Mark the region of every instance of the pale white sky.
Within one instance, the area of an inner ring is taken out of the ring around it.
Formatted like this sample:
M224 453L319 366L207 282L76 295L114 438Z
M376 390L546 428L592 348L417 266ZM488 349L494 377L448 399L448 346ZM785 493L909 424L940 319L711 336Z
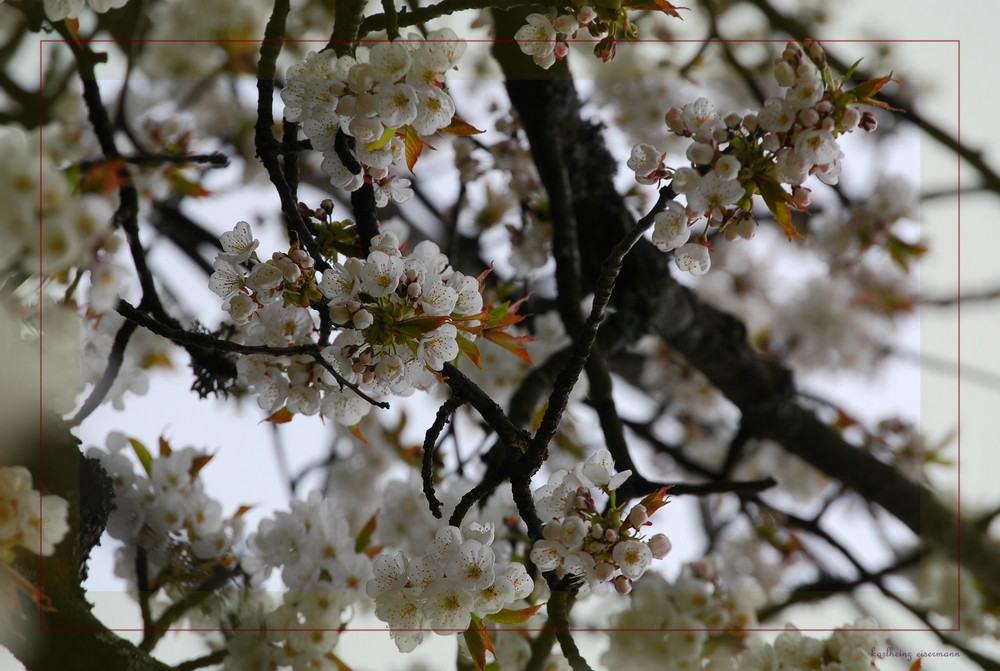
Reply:
M258 503L261 513L285 504L285 489L273 464L269 426L256 424L257 412L240 415L229 404L201 401L187 391L189 382L178 375L159 377L153 394L131 400L128 414L102 409L84 425L84 443L100 442L111 427L152 441L164 430L175 445L192 444L219 451L204 473L211 491L222 493L229 504ZM982 0L946 5L928 0L889 0L863 4L854 0L830 10L834 23L819 36L838 39L961 40L961 125L963 145L983 148L987 159L999 165L995 136L997 101L994 67L1000 60L1000 52L993 30L1000 15L1000 4ZM961 252L960 280L965 290L1000 285L1000 268L994 259L1000 238L996 223L997 198L967 197L962 200L960 248L955 201L940 200L922 206L922 225L933 250L922 266L921 280L928 293L946 293L957 288L958 256ZM995 502L997 458L993 443L996 391L963 381L961 392L962 504L968 509L980 501ZM955 44L901 43L894 46L899 55L899 75L921 80L923 115L949 128L956 128L958 48ZM931 437L943 435L958 426L958 390L954 378L925 370L920 377L922 427ZM961 331L962 360L1000 374L1000 356L994 347L995 307L963 308ZM953 361L957 351L958 326L955 311L923 311L920 340L925 351ZM317 420L299 419L288 426L285 440L296 463L305 463L326 449L325 433L316 431ZM955 183L956 161L925 138L919 155L922 184ZM392 645L385 635L361 634L342 640L347 662L369 661L374 637L381 636L379 647ZM135 611L98 602L109 626L134 626ZM898 635L901 644L935 649L933 640L922 634ZM952 474L943 475L940 485L942 491L955 491L958 483ZM94 570L96 590L114 589L112 583L100 581L101 570ZM94 566L109 565L110 555L98 548ZM803 627L814 621L811 614L801 612L793 621ZM975 185L971 169L963 166L963 187ZM934 668L966 668L964 661L950 660ZM839 54L850 55L849 45L827 45ZM182 645L170 657L178 660L189 654ZM690 19L684 27L694 29L696 22ZM206 289L206 301L215 299ZM430 651L426 642L419 650Z

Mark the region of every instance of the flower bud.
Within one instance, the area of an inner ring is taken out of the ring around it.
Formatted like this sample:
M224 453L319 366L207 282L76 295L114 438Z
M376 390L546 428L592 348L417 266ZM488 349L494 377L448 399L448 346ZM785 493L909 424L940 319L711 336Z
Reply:
M860 127L870 133L878 127L878 121L875 120L875 115L870 112L861 112L861 119L857 122Z
M598 578L602 583L610 579L616 570L615 566L613 564L606 562L598 562L595 567L595 572Z
M611 61L615 57L616 51L616 38L609 36L608 37L602 38L594 50L594 55L602 60L602 62L607 63Z
M613 543L617 541L619 536L617 530L613 529L606 529L604 535L604 539L605 541Z
M628 519L632 526L637 529L644 525L648 520L648 513L645 507L640 504L636 504L631 510L628 516Z
M671 542L665 534L657 533L652 536L647 543L654 558L657 559L661 559L668 555L672 548Z
M370 312L365 309L361 309L354 313L352 320L354 327L359 330L365 330L373 324L373 317Z
M632 589L632 581L623 575L619 575L614 582L615 590L622 595L626 595L630 593Z

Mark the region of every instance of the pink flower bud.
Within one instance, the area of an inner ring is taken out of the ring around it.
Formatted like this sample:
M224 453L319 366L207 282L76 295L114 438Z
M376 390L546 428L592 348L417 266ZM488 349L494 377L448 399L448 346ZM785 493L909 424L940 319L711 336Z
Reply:
M571 35L575 34L579 26L576 17L570 14L558 16L558 18L552 23L557 31L565 35Z
M609 36L608 37L602 38L594 50L594 55L599 58L605 63L610 62L615 57L616 51L616 38Z
M631 510L628 516L629 522L637 529L644 525L648 520L648 513L645 507L640 504L636 504Z
M583 25L588 24L596 18L596 12L591 6L584 6L579 11L576 17L579 23Z
M667 536L661 533L657 533L652 536L647 543L654 558L657 559L661 559L668 555L672 548L672 544Z
M683 110L678 107L674 107L669 109L665 116L665 123L670 130L676 134L682 135L687 131L683 118Z
M606 562L601 562L596 564L595 571L599 581L604 582L610 579L616 570L615 566L613 564Z
M608 542L612 543L618 540L618 532L614 529L606 529L604 535L604 539Z
M632 589L632 581L625 576L619 575L614 582L615 590L622 595L627 595Z

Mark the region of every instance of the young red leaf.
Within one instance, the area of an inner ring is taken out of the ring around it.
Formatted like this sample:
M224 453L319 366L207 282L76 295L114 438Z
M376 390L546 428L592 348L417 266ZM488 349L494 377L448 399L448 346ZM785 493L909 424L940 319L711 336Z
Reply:
M493 647L487 631L484 624L479 618L473 615L469 628L464 633L464 637L470 652L475 668L479 671L485 671L486 665L486 651L493 652Z
M277 424L281 424L290 422L294 416L292 412L288 410L287 406L283 406L283 407L262 421L263 422L269 422Z
M534 365L530 355L527 350L521 343L527 343L533 340L528 336L514 336L509 334L504 331L496 329L483 330L482 336L502 347L510 352L530 365Z
M449 125L441 129L443 132L462 137L466 137L484 133L484 131L478 129L468 123L456 114Z
M172 454L172 450L170 446L168 441L162 436L160 436L159 441L159 455L162 457L167 457Z
M803 239L803 237L791 223L791 213L787 203L793 202L791 195L785 191L775 179L763 179L756 182L758 188L768 208L787 236L788 240L797 239Z
M336 665L337 671L353 671L351 668L332 652L327 652L324 656L327 660L332 661Z
M408 125L403 130L403 136L404 142L406 163L408 168L412 173L415 165L421 154L425 143L414 128Z
M360 424L356 424L349 427L350 432L361 442L366 445L369 444L361 429Z
M216 456L212 454L210 455L201 455L194 458L190 469L189 474L192 478L197 477L198 473Z
M504 609L498 612L485 616L492 621L502 624L511 624L509 625L523 624L541 609L544 604L539 604L518 610Z
M464 355L470 359L480 370L482 369L481 360L481 354L477 345L470 340L461 336L457 336L456 341L459 348L460 354Z

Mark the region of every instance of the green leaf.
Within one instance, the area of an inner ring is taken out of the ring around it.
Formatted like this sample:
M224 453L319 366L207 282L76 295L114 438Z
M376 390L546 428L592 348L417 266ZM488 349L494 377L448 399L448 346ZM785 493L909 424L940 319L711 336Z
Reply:
M852 64L845 73L843 77L843 81L845 82L849 81L861 63L864 58L860 58Z
M152 455L143 443L137 439L133 438L129 438L129 442L148 476L151 476L151 470L153 459Z
M376 511L361 529L356 537L355 548L355 553L361 553L366 549L375 530L377 524L376 517L379 511Z
M380 149L386 146L389 142L396 134L397 130L392 128L385 128L382 135L379 139L373 141L365 147L366 151L372 152Z

